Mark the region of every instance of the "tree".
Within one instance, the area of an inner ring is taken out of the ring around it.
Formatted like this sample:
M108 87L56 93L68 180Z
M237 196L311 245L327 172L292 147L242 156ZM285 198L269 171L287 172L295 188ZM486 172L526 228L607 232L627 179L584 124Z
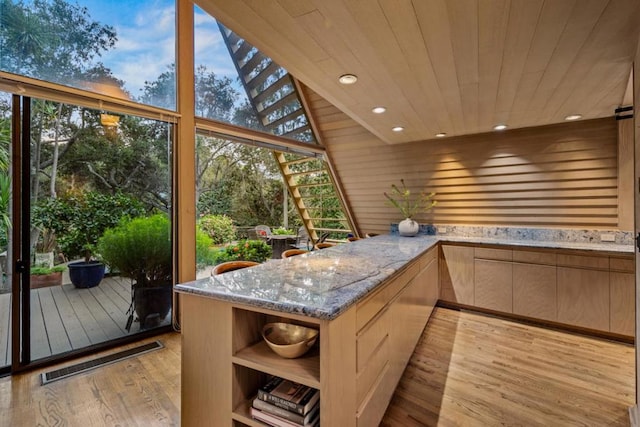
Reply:
M117 38L114 28L92 20L86 7L68 3L63 0L34 0L28 3L9 0L0 0L0 52L0 65L3 70L57 82L66 83L81 76L93 59L114 46Z

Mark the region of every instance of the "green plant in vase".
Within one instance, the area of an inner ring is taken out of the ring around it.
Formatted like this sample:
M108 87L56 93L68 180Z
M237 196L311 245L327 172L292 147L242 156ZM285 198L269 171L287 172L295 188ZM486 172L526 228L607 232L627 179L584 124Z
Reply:
M400 179L400 186L392 184L390 193L384 192L386 198L389 205L397 208L405 219L401 221L398 226L400 235L405 236L413 236L417 234L419 230L419 224L413 220L413 216L420 212L428 212L438 203L434 198L436 193L432 192L421 191L418 195L412 195L411 190L406 186L404 179Z

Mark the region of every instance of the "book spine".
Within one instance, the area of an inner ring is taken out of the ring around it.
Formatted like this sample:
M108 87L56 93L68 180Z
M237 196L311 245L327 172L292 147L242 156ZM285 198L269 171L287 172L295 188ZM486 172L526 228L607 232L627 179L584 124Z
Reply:
M280 427L298 427L298 425L289 421L268 413L258 410L254 408L250 408L250 412L252 417L261 421L271 426Z
M262 390L258 390L258 398L266 402L271 403L276 406L292 411L300 415L304 415L304 407L295 403L279 397L270 394Z
M298 424L303 425L304 421L304 417L287 409L276 406L265 401L260 399L254 399L253 406L257 409L276 415Z

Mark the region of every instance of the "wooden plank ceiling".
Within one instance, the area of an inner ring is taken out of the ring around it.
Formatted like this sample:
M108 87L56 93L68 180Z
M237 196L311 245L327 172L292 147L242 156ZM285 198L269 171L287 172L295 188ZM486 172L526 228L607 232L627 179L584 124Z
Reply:
M198 0L201 7L268 55L305 84L388 144L432 139L436 133L443 132L450 136L488 132L499 122L515 129L562 122L568 114L580 114L586 119L612 116L615 109L623 103L640 29L640 0L277 0ZM357 74L359 82L350 86L339 85L337 77L346 73ZM370 111L377 106L386 106L387 112L378 116ZM404 126L404 132L391 132L393 126Z

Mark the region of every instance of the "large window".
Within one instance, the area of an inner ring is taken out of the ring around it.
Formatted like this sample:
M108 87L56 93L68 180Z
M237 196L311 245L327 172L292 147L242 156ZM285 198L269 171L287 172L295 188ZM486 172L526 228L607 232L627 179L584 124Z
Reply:
M248 97L226 43L216 20L198 7L194 7L194 42L196 115L202 117L257 130L265 130L259 121Z
M0 0L0 70L151 105L175 110L175 0L142 0L138 1L116 0L81 0L77 2L60 0Z

